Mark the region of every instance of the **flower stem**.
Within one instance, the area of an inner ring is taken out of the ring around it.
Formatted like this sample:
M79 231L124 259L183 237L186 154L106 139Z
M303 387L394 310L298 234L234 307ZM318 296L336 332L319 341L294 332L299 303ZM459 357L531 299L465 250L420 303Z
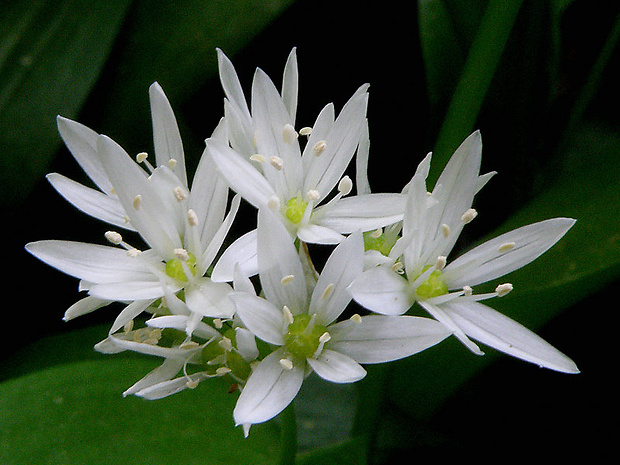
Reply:
M280 465L294 465L298 446L297 441L297 424L294 404L292 401L281 414L281 446Z

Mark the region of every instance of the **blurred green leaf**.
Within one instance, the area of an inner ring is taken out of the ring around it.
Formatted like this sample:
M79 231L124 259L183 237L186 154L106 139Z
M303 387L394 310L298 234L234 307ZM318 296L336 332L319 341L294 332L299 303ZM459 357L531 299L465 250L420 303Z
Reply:
M504 224L492 237L511 229L551 217L568 216L579 220L563 239L549 251L529 265L502 278L502 282L512 282L516 289L506 297L493 300L490 305L533 330L539 328L563 310L620 278L620 207L620 170L618 164L620 149L620 138L616 131L608 130L600 123L582 127L571 139L557 178L544 193L531 202ZM461 386L479 372L500 354L492 349L483 357L475 357L459 344L451 340L429 350L396 364L391 378L399 381L391 387L390 400L417 419L427 418Z
M114 0L103 2L95 0L67 0L61 1L39 0L3 2L0 11L0 112L0 180L3 206L19 202L43 175L60 142L56 127L55 115L75 116L99 75L122 23L131 0Z
M231 413L238 395L227 393L228 385L219 378L203 382L194 390L189 390L158 401L148 401L135 397L122 398L121 393L155 366L154 360L137 357L111 357L104 360L80 362L57 366L0 384L0 456L3 464L89 464L154 464L222 464L241 463L264 464L276 463L279 451L279 427L273 422L253 426L249 439L244 439L241 428L235 428Z

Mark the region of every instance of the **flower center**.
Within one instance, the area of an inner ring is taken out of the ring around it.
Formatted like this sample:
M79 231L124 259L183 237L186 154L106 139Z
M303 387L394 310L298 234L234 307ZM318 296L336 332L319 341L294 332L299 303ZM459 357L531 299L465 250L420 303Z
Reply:
M434 270L425 281L418 286L415 292L421 298L425 300L433 297L437 297L448 293L449 291L447 286L442 277L442 272L439 270ZM427 267L423 272L429 268Z
M300 223L303 218L308 203L301 198L297 196L289 199L286 204L285 217L295 224Z
M391 250L395 244L398 237L397 235L392 235L389 237L380 229L377 230L364 232L363 234L364 246L365 251L371 250L375 250L386 256L388 256Z
M285 336L285 346L289 353L300 359L310 358L315 355L321 344L321 338L326 332L326 327L320 324L316 323L315 318L307 314L301 314L294 316L293 322L289 324L287 332Z
M224 368L228 369L235 381L246 381L251 372L250 364L243 358L235 348L237 344L236 339L236 332L231 327L224 332L222 340L212 340L203 347L201 354L203 365L208 373L213 375Z
M168 276L177 280L184 282L188 280L186 272L186 267L194 276L196 273L196 258L193 254L189 253L187 260L183 260L179 258L176 258L168 260L165 265L165 271Z

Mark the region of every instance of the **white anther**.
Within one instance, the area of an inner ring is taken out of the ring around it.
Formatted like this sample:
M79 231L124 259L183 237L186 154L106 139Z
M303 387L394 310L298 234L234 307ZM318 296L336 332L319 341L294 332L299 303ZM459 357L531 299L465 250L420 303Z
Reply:
M473 294L473 290L472 287L465 285L467 286L463 286L463 295L469 297L467 296L471 296Z
M359 314L355 314L350 317L350 319L351 321L356 324L361 324L362 322L362 318Z
M516 246L516 243L514 242L509 242L507 243L501 244L498 249L499 254L500 253L503 253L508 251L512 249Z
M378 228L370 233L369 236L374 239L378 239L383 234L383 230L382 228Z
M188 222L190 226L196 226L198 225L199 221L198 217L196 213L193 209L189 209L187 215Z
M132 248L127 250L127 256L130 257L137 257L141 252L141 251L135 248Z
M281 280L281 284L283 285L287 285L288 284L293 280L295 276L291 274L291 275L284 276Z
M122 236L118 232L112 231L107 231L105 234L105 238L110 242L113 244L118 245L122 243Z
M321 343L325 343L331 340L331 335L326 330L319 338L319 342Z
M220 367L216 369L216 375L221 376L223 376L229 373L231 373L232 370L230 368L226 367Z
M320 156L322 152L326 149L327 145L326 141L325 140L321 140L314 144L313 149L312 149L315 155L316 156Z
M436 270L441 270L444 268L445 268L447 262L447 258L444 256L438 256L434 266Z
M185 341L179 345L179 348L184 349L194 349L200 346L199 345L198 343L194 341L188 340L189 341Z
M307 192L307 198L310 200L317 200L320 198L320 194L319 191L312 189Z
M271 165L277 170L279 171L282 170L283 166L283 159L277 156L271 156L269 160Z
M312 127L304 127L300 129L299 134L303 136L307 136L311 135L312 131Z
M180 260L185 261L189 260L189 254L187 250L182 248L175 248L173 252L176 257Z
M142 200L142 196L140 195L136 195L133 200L133 205L134 209L139 210L141 205Z
M353 187L353 183L349 176L345 175L340 181L338 185L338 191L344 195L348 195L351 191Z
M216 329L222 329L223 327L223 320L220 318L214 318L213 321L213 323Z
M145 152L141 152L136 155L136 159L137 163L142 163L147 160L148 156L149 155Z
M264 163L266 162L266 158L262 155L258 154L254 154L249 157L250 160L259 163Z
M176 159L172 158L168 160L168 166L170 169L174 169L176 166L178 162Z
M284 358L279 360L280 365L286 370L289 371L293 369L293 363L290 359L286 358Z
M441 229L442 227L442 232L444 237L447 238L450 234L450 227L446 224L442 224Z
M178 202L182 202L184 200L188 197L188 194L183 187L179 186L178 186L173 189L174 196Z
M505 284L498 285L495 290L496 293L498 297L502 297L504 296L513 290L513 285L510 283L503 283Z
M391 266L391 270L399 274L403 274L404 272L404 266L402 262L398 261Z
M123 329L124 333L128 333L133 330L134 324L134 320L130 320L130 321L126 323L123 327Z
M233 347L231 339L227 338L228 337L223 336L221 340L218 343L218 345L227 351L232 351Z
M283 130L282 136L285 143L290 144L294 143L298 136L293 126L292 125L287 123L284 127Z
M285 305L283 307L283 314L286 321L289 325L293 323L294 319L294 317L292 313L289 308Z
M476 210L472 208L469 208L461 217L461 221L462 221L466 224L470 223L478 214Z
M280 208L280 199L276 196L271 196L268 201L267 204L268 208L273 211L278 211Z
M199 380L197 379L195 380L191 380L187 381L186 386L186 387L190 389L194 389L198 386L199 382Z
M328 284L322 294L322 298L323 300L327 300L332 293L334 289L334 283L329 283L331 284Z

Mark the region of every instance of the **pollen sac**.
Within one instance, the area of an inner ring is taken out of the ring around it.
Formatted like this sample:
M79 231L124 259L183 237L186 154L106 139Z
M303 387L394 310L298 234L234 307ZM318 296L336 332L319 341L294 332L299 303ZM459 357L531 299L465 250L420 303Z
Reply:
M295 224L300 223L303 218L308 203L299 197L293 197L287 201L286 206L285 215L288 220Z
M295 316L293 322L289 324L285 338L285 346L290 354L299 359L303 359L313 357L317 351L321 342L321 338L326 332L326 327L317 323L309 314L300 314Z
M434 270L429 276L423 283L418 286L415 292L420 298L424 299L428 299L433 297L437 297L448 293L449 290L442 277L442 272L439 270Z
M186 267L194 276L196 273L196 258L193 254L189 253L188 255L188 259L184 261L178 258L171 259L166 262L165 266L165 270L166 274L172 278L179 280L184 282L188 280L186 272Z

